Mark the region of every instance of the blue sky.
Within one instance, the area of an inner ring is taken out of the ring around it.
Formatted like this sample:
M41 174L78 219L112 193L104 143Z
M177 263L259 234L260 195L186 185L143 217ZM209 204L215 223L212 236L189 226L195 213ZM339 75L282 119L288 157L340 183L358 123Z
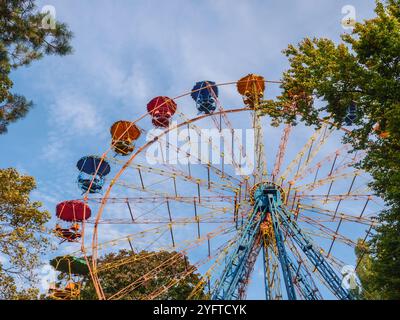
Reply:
M49 211L54 212L55 204L65 199L78 198L80 195L75 183L77 172L74 164L82 155L103 153L109 143L109 128L115 120L136 118L145 112L145 105L151 98L161 95L174 96L190 90L196 81L207 79L220 83L237 80L248 73L258 73L271 80L279 80L288 63L281 51L290 43L296 43L305 37L327 37L337 41L344 30L341 25L342 7L349 4L355 7L358 21L373 16L373 0L296 0L288 1L256 0L157 1L153 0L139 1L118 0L114 1L97 0L87 1L37 1L38 6L54 5L58 19L68 24L74 35L73 42L74 54L66 57L49 57L13 72L14 91L34 101L35 105L26 118L9 127L9 132L0 138L0 167L15 167L37 179L38 187L34 194L35 198L41 200Z

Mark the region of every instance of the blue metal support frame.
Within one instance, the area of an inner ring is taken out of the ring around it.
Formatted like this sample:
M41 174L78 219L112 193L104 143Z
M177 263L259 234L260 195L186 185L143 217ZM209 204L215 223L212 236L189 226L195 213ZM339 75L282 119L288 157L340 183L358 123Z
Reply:
M268 195L269 204L275 237L277 247L278 251L278 257L281 267L285 285L288 298L288 300L295 300L297 299L295 290L293 282L293 278L290 267L288 254L287 255L284 243L284 239L282 233L276 214L277 209L275 203L276 205L276 200L272 194Z
M245 300L246 298L247 288L249 281L247 280L249 280L254 269L255 264L259 255L261 248L262 235L260 231L259 233L257 233L251 247L250 252L244 266L243 276L242 281L239 281L238 288L238 299L241 300Z
M354 298L349 291L342 287L340 278L329 264L321 253L316 248L309 237L305 235L294 219L290 219L290 215L283 206L277 212L279 215L282 225L287 231L319 272L333 292L339 299L346 300L353 300Z
M270 184L266 183L261 185L254 193L255 202L252 213L241 231L242 233L228 260L220 281L216 285L212 299L217 300L229 300L241 298L240 288L245 289L246 285L242 281L247 281L255 262L254 254L259 252L256 247L263 245L258 242L261 224L269 214L272 222L278 254L278 258L282 271L288 299L296 300L295 283L302 297L309 300L314 300L322 298L306 270L304 265L299 264L291 259L286 251L283 231L292 238L319 272L333 292L339 299L348 300L354 299L350 292L342 287L340 278L314 245L309 237L305 235L295 220L291 219L291 215L281 201L280 192ZM263 248L266 299L270 299L266 269L266 256L265 251L269 248Z
M256 236L260 229L260 225L265 216L265 209L263 210L258 204L255 205L252 213L248 221L245 225L241 236L233 251L224 271L220 281L217 286L212 297L213 300L231 300L239 298L238 288L239 286L239 282L243 280L243 276L246 270L245 266L251 252L251 249L255 240Z
M309 279L310 276L302 265L296 263L288 257L289 265L295 276L294 277L295 284L299 291L302 297L306 300L319 300L322 298L319 294L319 291L315 287L311 279Z
M267 259L267 255L266 250L268 250L267 246L266 248L264 241L262 244L263 260L264 281L265 291L265 296L266 300L271 300L270 290L269 285L267 271L267 263L268 263Z

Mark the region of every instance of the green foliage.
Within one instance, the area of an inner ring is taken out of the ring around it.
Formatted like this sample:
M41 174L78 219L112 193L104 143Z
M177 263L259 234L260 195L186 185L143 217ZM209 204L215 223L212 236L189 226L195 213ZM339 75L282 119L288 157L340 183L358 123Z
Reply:
M31 288L19 290L15 284L14 278L10 276L3 272L3 271L0 265L0 300L36 300L39 294L39 289Z
M377 233L371 242L371 254L372 258L370 268L370 272L374 275L369 283L378 294L374 296L376 297L384 299L400 300L400 236L400 207L396 205L380 214L380 218L381 225L376 228Z
M0 267L0 290L1 288L0 297L1 300L36 300L39 294L39 290L34 288L30 288L26 289L18 290L13 277L6 275Z
M45 231L44 225L50 218L50 213L41 209L41 202L32 202L30 199L30 194L36 187L34 178L29 176L21 175L14 169L9 169L0 169L0 257L6 262L0 263L0 299L13 298L17 298L19 293L24 298L32 294L33 290L18 292L15 283L15 279L24 280L26 284L31 283L35 280L34 269L39 266L39 255L48 249L48 242Z
M6 0L0 2L0 134L7 132L7 126L11 123L25 116L32 105L27 99L19 95L11 93L13 83L9 77L11 71L19 67L29 65L32 61L41 59L45 55L65 55L70 53L72 49L69 43L72 35L65 24L56 22L54 28L43 27L42 21L46 22L46 14L38 13L33 0Z
M290 68L283 75L282 94L274 105L285 114L275 116L275 121L295 122L299 116L306 124L319 126L320 119L333 119L339 126L343 125L349 106L354 103L356 107L357 117L354 123L354 130L345 137L345 142L351 143L355 150L366 149L367 155L359 166L369 172L374 179L370 187L388 203L389 209L381 213L379 218L381 225L376 229L368 250L368 262L363 261L366 270L360 273L361 282L371 293L368 298L398 299L400 295L400 243L399 239L400 229L400 142L400 0L389 0L384 3L378 1L376 7L376 17L357 24L351 33L342 35L343 43L337 44L328 39L305 39L296 46L290 44L284 52L290 61ZM295 101L296 109L299 115L287 108L293 103L293 97L304 97Z
M48 247L47 238L43 236L44 226L50 217L48 212L40 210L41 204L37 202L31 202L29 198L30 192L36 188L34 178L21 175L14 169L0 169L0 258L6 258L6 262L0 263L0 299L29 299L37 296L37 290L32 289L17 291L16 280L23 278L27 284L34 280L34 268L39 265L39 256ZM68 55L72 50L69 42L72 36L66 25L58 22L55 23L54 28L48 28L41 22L46 22L46 15L38 12L33 0L5 0L0 2L0 134L7 132L8 125L25 116L33 104L23 96L11 92L13 83L10 77L10 72L19 67L29 65L32 61L40 59L46 55Z
M372 270L372 260L370 246L369 244L360 239L357 244L355 251L358 263L357 272L359 278L361 282L362 291L359 294L358 298L365 299L380 299L382 298L376 285L376 281L374 281L376 274Z
M109 297L121 290L141 277L149 273L145 281L122 298L128 300L145 298L151 293L161 288L175 278L180 276L190 270L195 271L194 267L188 264L188 259L181 256L173 264L169 264L163 268L158 272L152 271L170 259L176 259L177 252L169 252L165 251L155 252L142 251L136 254L121 249L118 253L111 253L104 256L98 263L99 269L104 269L98 273L106 297ZM168 300L186 299L200 280L199 274L192 272L172 287L157 297L157 299L170 299ZM81 293L81 299L98 299L91 281L87 279ZM200 297L205 298L204 294L200 293Z

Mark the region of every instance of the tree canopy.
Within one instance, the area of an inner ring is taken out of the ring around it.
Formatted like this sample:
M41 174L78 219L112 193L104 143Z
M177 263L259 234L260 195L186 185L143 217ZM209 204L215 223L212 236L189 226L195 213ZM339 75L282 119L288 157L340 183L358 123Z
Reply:
M35 276L34 269L40 265L39 256L41 253L45 252L48 247L47 233L44 226L50 218L49 212L41 209L42 203L30 200L30 194L36 187L35 181L33 177L22 175L18 173L15 169L0 169L0 256L6 261L0 264L0 299L14 299L24 297L32 297L33 290L18 291L16 283L16 280L23 280L25 284L34 283Z
M6 0L0 2L0 110L0 134L7 132L7 128L9 124L25 116L33 104L33 103L21 95L11 92L13 86L13 82L10 78L10 72L19 67L29 65L32 61L41 59L44 55L65 55L71 53L72 49L70 45L70 41L72 34L65 24L56 21L52 24L48 23L47 19L51 19L48 13L42 13L38 12L34 0Z
M376 1L376 17L356 24L352 32L343 34L341 43L337 44L326 38L303 39L298 45L289 45L284 52L289 59L290 67L283 75L282 94L275 102L271 101L269 105L279 110L272 115L278 123L283 121L295 124L299 118L308 125L320 125L320 119L332 119L341 126L346 124L346 119L350 105L355 106L356 114L351 131L345 138L345 142L351 143L354 150L361 149L366 150L366 156L358 165L372 175L373 179L371 186L375 193L383 198L388 206L388 210L381 212L379 216L380 226L376 228L368 249L369 263L366 267L370 271L359 273L365 288L370 288L373 292L368 298L400 299L400 115L400 0L388 0L384 2ZM296 109L290 107L294 99L296 103Z
M124 250L114 253L110 253L98 260L99 278L106 297L110 297L134 282L138 284L134 289L126 292L126 294L120 297L125 300L142 299L148 298L150 294L166 286L166 290L157 296L156 299L178 300L187 299L189 295L200 280L199 274L196 271L195 267L189 264L187 257L176 252L169 252L165 251L155 252L143 251L136 253ZM81 299L98 299L91 280L87 277L81 293ZM167 284L179 279L179 282L170 287ZM199 297L205 298L204 294L200 292Z

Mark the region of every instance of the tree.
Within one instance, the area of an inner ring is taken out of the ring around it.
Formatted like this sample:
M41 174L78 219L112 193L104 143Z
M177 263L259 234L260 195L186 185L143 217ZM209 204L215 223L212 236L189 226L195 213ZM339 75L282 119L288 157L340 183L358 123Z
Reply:
M9 76L11 71L19 67L29 65L32 61L41 59L45 55L65 55L71 53L72 49L69 43L72 35L65 24L57 22L53 25L47 20L52 19L48 13L38 13L33 0L2 0L0 3L0 134L7 132L7 126L11 123L25 116L34 103L22 96L11 92L13 83Z
M125 250L121 250L117 253L110 253L101 258L98 263L100 281L106 297L110 297L138 279L142 280L134 290L128 292L121 298L128 300L147 298L153 292L161 288L176 279L181 279L178 283L156 297L158 299L169 299L167 300L187 299L189 295L200 280L199 274L195 273L196 269L188 263L187 257L175 252L169 252L165 251L155 252L142 251L138 253L133 253ZM87 278L83 287L81 294L81 299L98 299L91 280ZM199 298L205 298L204 294L200 293ZM155 271L156 267L160 267L159 272Z
M379 289L376 284L376 282L372 280L375 276L374 272L371 267L372 261L370 246L368 243L363 241L364 240L359 239L356 246L355 251L358 263L357 274L361 282L361 292L357 292L358 298L373 299L384 299L380 294Z
M29 290L17 291L16 280L24 281L25 284L33 284L35 279L35 274L34 270L40 265L39 256L42 253L49 247L44 224L51 218L49 212L41 209L42 203L30 201L30 194L36 187L34 178L29 176L21 175L14 169L0 169L0 256L7 262L0 263L0 299L12 299L33 297L35 294L34 290Z
M319 125L319 119L333 119L336 124L344 125L350 105L356 106L356 117L353 122L354 129L343 140L352 144L353 150L364 149L368 155L357 165L372 175L373 179L371 186L375 192L385 200L389 209L381 213L379 217L380 225L369 243L368 257L371 259L366 267L370 270L359 275L365 287L373 288L371 298L400 299L400 115L400 0L388 0L384 2L377 1L375 18L356 24L351 33L342 35L342 43L336 44L328 39L304 39L297 45L289 45L284 52L289 59L290 67L283 75L282 94L276 102L270 101L263 112L268 114L271 106L279 110L272 115L277 123L283 121L295 124L299 116L308 125ZM296 103L296 109L290 108L294 99Z
M0 265L0 300L36 300L39 294L39 290L34 288L22 289L22 290L17 288L14 278L10 276L3 272L3 271Z
M65 55L72 52L69 42L72 36L66 25L55 21L49 21L50 17L48 13L39 13L33 0L1 0L0 5L0 134L6 133L8 125L25 116L34 104L23 96L11 92L13 84L9 74L16 68L29 65L32 61L40 59L46 55ZM46 249L48 244L47 239L44 235L44 225L49 219L49 212L41 210L41 202L30 202L29 195L36 187L34 178L28 176L20 175L15 169L0 169L0 257L6 257L6 263L0 263L0 299L29 299L37 296L37 290L33 289L19 291L16 284L17 280L25 280L26 285L34 282L35 276L33 271L39 264L39 256Z

